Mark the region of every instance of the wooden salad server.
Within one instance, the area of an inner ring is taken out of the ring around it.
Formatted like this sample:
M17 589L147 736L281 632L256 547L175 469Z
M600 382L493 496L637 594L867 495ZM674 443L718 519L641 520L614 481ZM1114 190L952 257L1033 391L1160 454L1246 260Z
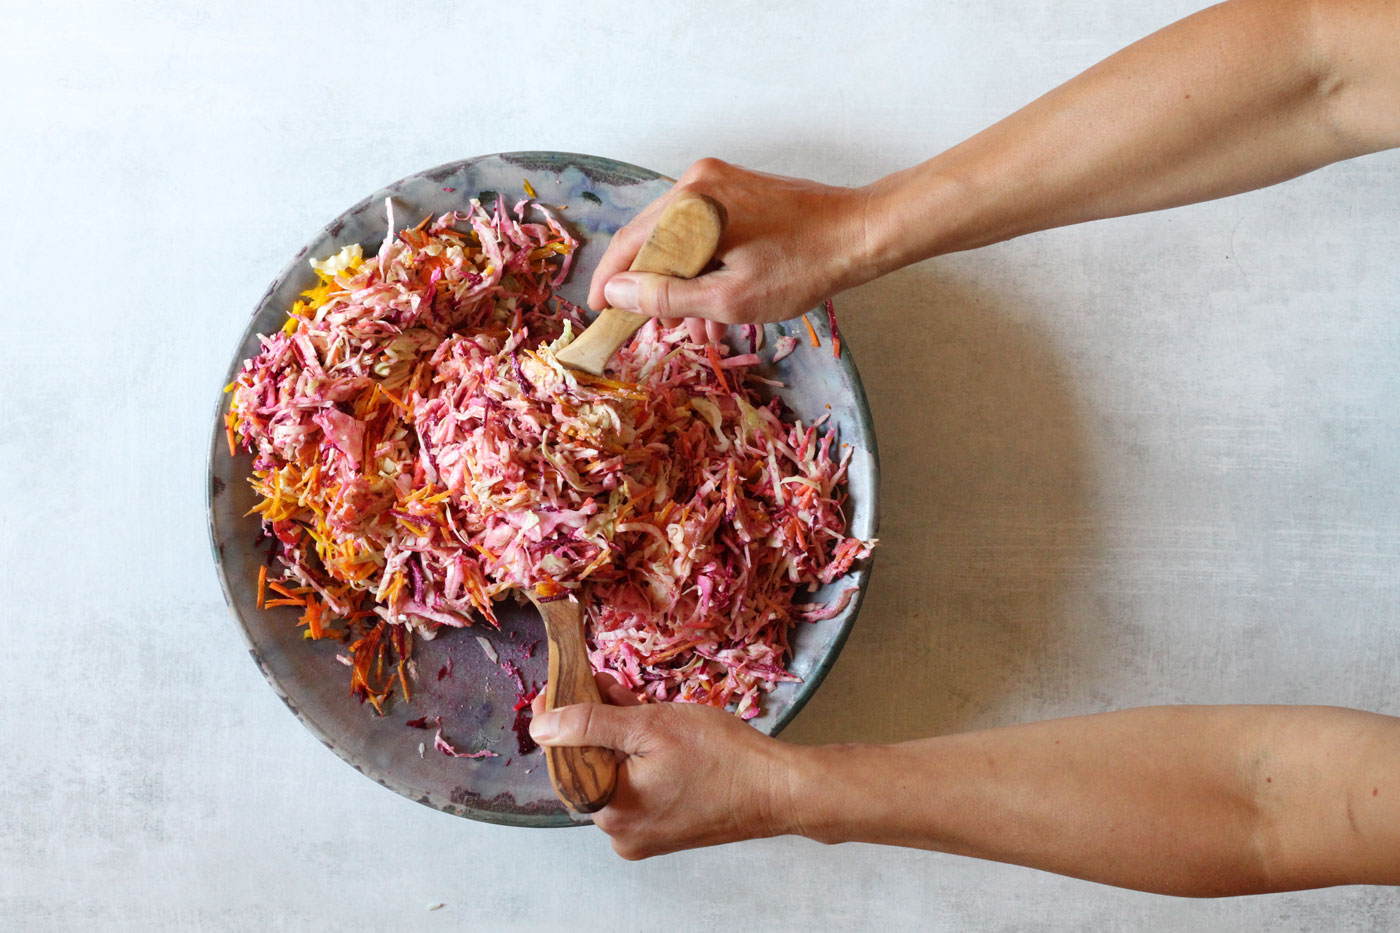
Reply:
M713 257L725 224L725 212L720 204L708 196L687 192L679 195L664 209L649 237L631 264L630 271L653 273L688 279L697 276ZM606 307L575 340L556 354L556 358L566 366L601 376L607 363L618 348L650 319L645 315Z
M544 620L548 647L548 679L545 695L545 710L580 703L602 703L587 655L581 605L577 600L566 598L542 602L531 590L525 590ZM559 798L570 808L580 813L593 813L607 805L615 788L617 763L615 754L611 749L595 747L545 747L544 751L551 781Z

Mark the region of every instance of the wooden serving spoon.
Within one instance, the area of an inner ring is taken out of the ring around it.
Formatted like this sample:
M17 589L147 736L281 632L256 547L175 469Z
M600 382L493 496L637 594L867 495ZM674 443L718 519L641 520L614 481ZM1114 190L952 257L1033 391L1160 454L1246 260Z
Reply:
M708 196L692 193L681 193L664 209L655 227L631 264L630 271L653 273L688 279L697 276L713 256L724 228L725 212L720 204ZM555 355L563 365L601 376L611 356L649 319L643 314L606 308L575 340Z
M545 621L548 650L548 678L545 695L545 710L579 703L601 703L601 698L587 657L581 604L572 598L542 601L531 591L525 590ZM615 788L617 767L615 753L610 749L590 746L570 747L545 746L544 750L550 778L557 795L569 808L582 813L593 813L607 805Z
M719 203L704 195L682 193L664 209L654 229L630 266L630 270L688 278L696 276L712 258L723 230L725 214ZM587 656L581 605L575 598L543 601L530 589L525 590L544 620L548 645L548 680L545 696L545 710L579 703L602 702ZM617 765L614 751L597 747L544 747L550 779L560 800L576 812L593 813L607 805L615 788ZM555 356L562 364L600 376L614 352L649 319L644 315L608 308L580 335Z

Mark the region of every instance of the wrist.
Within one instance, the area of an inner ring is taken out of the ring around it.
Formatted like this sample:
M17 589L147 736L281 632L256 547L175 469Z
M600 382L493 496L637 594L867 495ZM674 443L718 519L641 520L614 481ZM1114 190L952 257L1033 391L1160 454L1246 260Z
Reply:
M877 766L884 747L867 745L829 745L825 746L788 746L788 760L784 769L785 785L780 785L781 812L784 827L780 832L805 836L816 841L829 844L860 839L860 822L869 815L863 811L871 805L869 790L878 785L876 776L871 773Z
M870 235L871 185L860 187L829 187L823 194L819 212L813 212L821 219L810 226L809 251L806 258L807 267L813 274L823 295L833 295L875 279L888 270L875 268L872 263L873 251Z
M980 213L972 207L977 203L976 186L968 179L944 165L944 160L940 158L884 177L864 187L864 232L866 279L873 279L903 267L935 256L985 245L995 239L981 236L975 226L980 222Z

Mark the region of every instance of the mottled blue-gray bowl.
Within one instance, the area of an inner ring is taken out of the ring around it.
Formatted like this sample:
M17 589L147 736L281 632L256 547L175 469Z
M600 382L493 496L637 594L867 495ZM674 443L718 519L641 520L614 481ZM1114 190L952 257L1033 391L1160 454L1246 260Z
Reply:
M518 751L515 680L489 660L477 636L487 639L500 659L514 661L527 683L540 683L545 675L542 625L532 610L502 603L500 632L481 625L415 644L416 689L411 703L396 702L382 718L349 696L347 669L335 660L339 644L303 640L293 608L258 610L255 579L266 550L257 545L258 517L245 515L256 501L247 483L251 458L229 456L221 425L227 399L221 395L211 438L208 501L211 547L225 596L261 671L284 702L315 736L358 771L400 794L452 814L501 824L549 827L589 821L568 811L553 794L541 753ZM243 361L258 351L258 336L279 328L298 294L315 283L307 259L328 256L347 244L360 243L372 254L385 235L385 198L392 199L398 226L466 205L470 197L499 192L512 204L528 181L543 203L568 206L560 215L584 244L563 297L583 306L593 270L612 234L674 182L658 173L600 157L556 152L515 152L464 160L412 175L373 194L338 217L305 245L273 282L257 306L220 384L230 382ZM855 447L849 473L851 534L872 538L877 528L877 452L867 401L849 347L834 359L826 316L817 310L808 315L823 344L812 349L801 321L768 326L767 345L786 332L801 339L790 357L759 372L787 385L777 392L800 419L810 422L829 411L840 440ZM767 697L763 714L751 724L774 735L797 714L831 667L856 618L869 573L868 562L813 596L826 601L853 584L862 589L839 616L793 629L791 670L803 681L780 686ZM452 759L432 749L433 732L407 727L408 720L441 715L445 735L458 747L499 751L499 759Z

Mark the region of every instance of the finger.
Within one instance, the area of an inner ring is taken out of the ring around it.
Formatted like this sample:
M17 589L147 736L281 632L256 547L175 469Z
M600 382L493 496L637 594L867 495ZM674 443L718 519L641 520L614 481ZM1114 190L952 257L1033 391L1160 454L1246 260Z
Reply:
M703 345L708 342L707 327L708 322L701 318L692 318L685 318L686 327L692 341L698 344Z
M627 270L649 236L661 212L677 192L673 189L651 203L614 235L598 264L590 283L588 305L599 312L608 306L604 293L604 285L613 275Z
M530 726L530 735L538 744L552 746L592 746L616 749L626 754L639 754L645 751L645 714L651 711L648 707L625 708L597 703L585 703L563 707L534 717Z
M695 317L714 318L720 317L724 310L721 302L723 281L721 272L709 273L690 280L649 273L627 272L616 275L608 281L605 290L605 299L613 307L661 318Z
M591 280L588 299L588 305L599 312L608 306L603 286L615 275L627 270L646 239L648 231L642 231L629 224L615 235L600 260Z
M718 341L725 338L727 331L727 325L718 321L709 320L705 322L705 331L710 341Z
M632 692L620 683L615 676L607 672L595 673L595 682L603 699L616 706L634 706L641 704Z
M635 706L641 703L631 691L620 683L611 672L598 672L593 675L601 697L606 701L617 706ZM545 690L540 690L530 703L532 715L539 716L546 711Z

